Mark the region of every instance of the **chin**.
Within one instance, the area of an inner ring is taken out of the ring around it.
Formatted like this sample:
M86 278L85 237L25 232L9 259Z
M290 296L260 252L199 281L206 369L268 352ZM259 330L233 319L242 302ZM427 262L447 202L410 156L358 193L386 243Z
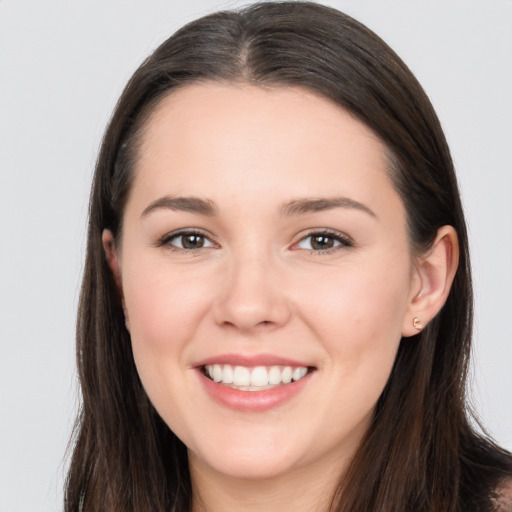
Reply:
M255 454L243 453L233 451L233 454L226 454L221 458L215 458L215 460L210 456L206 459L202 459L202 464L209 466L209 470L226 477L244 480L261 480L272 479L288 473L293 472L296 467L296 462L279 454L272 456L263 453Z
M232 478L249 479L261 479L274 478L293 470L300 464L301 452L297 448L300 444L275 432L269 432L268 427L263 431L253 428L245 431L243 435L237 435L226 431L216 441L214 436L210 439L211 443L200 443L195 447L189 448L189 457L193 463L208 467L212 471Z

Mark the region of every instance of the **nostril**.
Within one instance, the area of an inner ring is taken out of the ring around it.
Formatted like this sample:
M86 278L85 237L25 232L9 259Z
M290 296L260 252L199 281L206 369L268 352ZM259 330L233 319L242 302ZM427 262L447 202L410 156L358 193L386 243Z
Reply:
M253 325L251 324L248 328L252 329L260 327L268 327L272 326L276 324L277 323L271 320L263 320L259 322L257 322ZM245 328L239 324L243 323L241 322L237 322L227 320L223 321L221 325L226 327Z

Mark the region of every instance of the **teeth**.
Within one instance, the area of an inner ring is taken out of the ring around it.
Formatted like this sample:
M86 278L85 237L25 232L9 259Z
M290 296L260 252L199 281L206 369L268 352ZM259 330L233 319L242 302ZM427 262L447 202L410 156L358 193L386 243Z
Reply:
M294 369L292 373L292 378L295 382L296 381L305 376L307 372L307 369L303 367L298 367Z
M241 366L235 366L233 376L233 384L237 386L250 386L250 374L249 370L245 367Z
M233 367L229 365L224 365L222 376L222 379L221 379L224 384L231 384L233 383L234 375Z
M216 363L213 367L213 380L216 382L220 382L222 379L223 370L221 366L217 364Z
M252 370L251 375L251 386L264 386L268 385L269 379L268 373L265 367L257 367Z
M284 368L282 372L282 382L286 384L291 382L292 378L292 375L293 371L291 367L288 366Z
M274 366L270 368L269 374L269 378L268 380L270 385L277 385L281 383L281 370L278 366Z
M288 384L293 381L296 381L304 377L308 372L307 367L275 366L266 367L260 366L251 368L242 366L238 366L214 364L205 366L205 372L213 381L248 391L254 391L266 389L283 384Z

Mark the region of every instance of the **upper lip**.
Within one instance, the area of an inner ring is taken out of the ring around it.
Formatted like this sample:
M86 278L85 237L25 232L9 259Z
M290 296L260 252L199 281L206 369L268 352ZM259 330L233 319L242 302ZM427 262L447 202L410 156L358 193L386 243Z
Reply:
M255 354L251 355L241 354L221 354L209 357L196 362L191 366L196 367L202 367L207 365L220 364L227 364L235 366L255 367L260 366L281 366L304 367L309 367L313 366L307 363L286 357L270 354Z

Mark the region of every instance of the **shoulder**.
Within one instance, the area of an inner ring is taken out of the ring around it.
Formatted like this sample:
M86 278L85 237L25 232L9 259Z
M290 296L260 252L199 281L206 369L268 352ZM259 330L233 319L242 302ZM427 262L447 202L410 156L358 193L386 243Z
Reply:
M512 512L512 477L506 479L501 482L496 491L496 506L497 504L496 512Z

